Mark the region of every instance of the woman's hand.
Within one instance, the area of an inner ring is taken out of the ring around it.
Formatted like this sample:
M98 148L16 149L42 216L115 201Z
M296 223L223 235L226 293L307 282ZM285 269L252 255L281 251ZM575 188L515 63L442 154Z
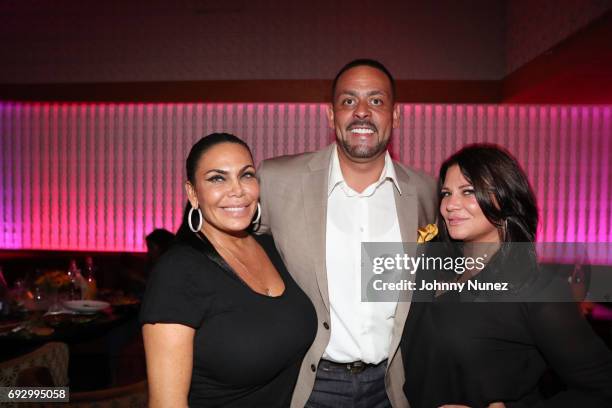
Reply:
M189 405L187 398L191 381L192 372L193 344L195 330L185 325L175 324L155 323L157 324L144 324L143 329L143 337L146 354L147 371L149 395L149 408L185 408Z

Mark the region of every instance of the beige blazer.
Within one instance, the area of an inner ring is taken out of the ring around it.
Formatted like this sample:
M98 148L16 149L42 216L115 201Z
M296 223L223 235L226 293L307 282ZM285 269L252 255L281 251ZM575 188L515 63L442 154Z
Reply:
M262 213L260 232L272 232L276 245L289 271L314 304L319 323L315 340L304 359L290 407L304 407L312 391L318 364L330 339L330 308L326 264L326 226L327 188L331 155L335 147L335 143L320 151L293 156L285 156L267 160L261 164L258 172ZM393 162L402 195L394 189L401 235L404 242L416 242L418 227L434 222L437 213L435 187L432 178ZM393 407L409 407L408 402L403 392L404 374L399 346L404 324L410 308L410 293L397 306L385 381L387 392Z

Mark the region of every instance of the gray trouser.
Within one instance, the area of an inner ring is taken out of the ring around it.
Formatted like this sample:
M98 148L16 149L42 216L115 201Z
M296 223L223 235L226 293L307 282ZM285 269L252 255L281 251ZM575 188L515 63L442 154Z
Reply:
M384 379L387 362L386 360L377 365L368 366L362 372L351 372L343 365L321 360L318 367L314 388L305 407L310 408L391 408L386 392Z

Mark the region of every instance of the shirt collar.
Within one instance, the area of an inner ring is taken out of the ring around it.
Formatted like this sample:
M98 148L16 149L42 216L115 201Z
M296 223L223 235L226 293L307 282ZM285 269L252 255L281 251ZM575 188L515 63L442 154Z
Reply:
M346 184L340 167L337 149L340 147L336 146L332 151L328 182L328 197L336 187L342 184ZM385 152L385 164L378 181L374 183L377 187L387 180L391 180L400 195L401 195L401 190L398 182L393 162L387 149Z

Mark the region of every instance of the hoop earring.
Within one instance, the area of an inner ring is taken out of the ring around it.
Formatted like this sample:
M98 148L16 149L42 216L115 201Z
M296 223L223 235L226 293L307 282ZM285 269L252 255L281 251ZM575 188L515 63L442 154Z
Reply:
M188 225L191 231L195 233L197 233L202 228L203 220L203 216L201 211L199 207L191 207L188 214ZM194 210L197 210L197 212L199 216L199 222L197 228L194 228L192 224L192 214Z
M261 216L261 206L259 202L257 204L257 214L256 218L252 222L253 225L257 225L259 223Z

